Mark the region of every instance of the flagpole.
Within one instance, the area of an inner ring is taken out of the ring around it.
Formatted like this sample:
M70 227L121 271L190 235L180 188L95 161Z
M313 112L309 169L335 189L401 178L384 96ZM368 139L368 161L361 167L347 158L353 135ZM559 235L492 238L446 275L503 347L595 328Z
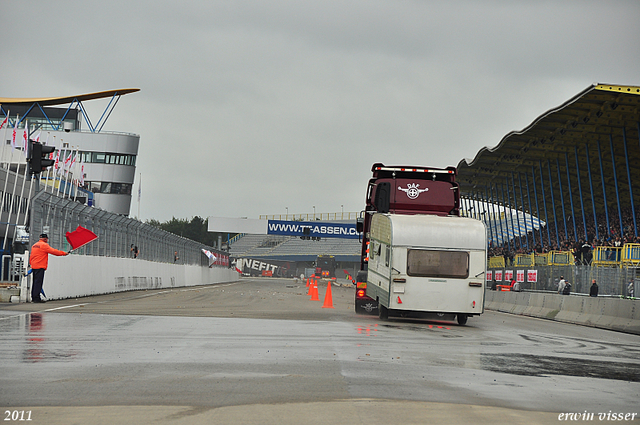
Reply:
M27 154L29 135L28 122L29 121L25 120L25 125L23 139L23 144L25 160L25 169L22 183L16 215L16 224L14 227L13 238L14 242L17 232L17 225L20 221L21 207L22 199L24 194L24 190L29 171L29 167L27 162ZM25 218L26 216L26 210L25 212ZM15 191L14 196L15 198Z
M4 133L2 141L2 158L4 161L5 156L6 142L6 136L7 132L10 122L9 118L10 116L10 110L7 111L6 121L7 121L5 126L4 127Z
M76 161L74 164L75 169L74 172L74 177L76 176L79 163L82 158L78 159L79 147L77 147L76 156ZM79 181L76 177L75 180L75 188L73 200L76 202L79 185Z
M140 207L141 189L141 173L139 173L139 179L138 198L138 212L137 217L139 221L140 219Z
M64 199L67 193L68 179L72 159L73 155L73 150L72 147L69 151L69 157L65 158L65 162L63 170L64 171L63 175L64 177L65 185L62 198ZM66 162L69 161L68 163Z
M14 178L14 182L10 205L5 232L3 243L3 252L5 251L8 234L9 226L11 222L11 216L14 204L16 188L17 186L17 182L19 174L20 164L18 161L16 164L16 172ZM17 129L18 122L18 118L16 118L16 123L14 127L14 136ZM14 148L15 148L15 143L13 144ZM12 154L12 160L13 158L13 152ZM7 179L8 181L8 174Z
M61 156L60 154L62 161L62 167L59 166L58 172L59 176L59 182L57 195L60 196L61 188L62 184L62 180L64 173L64 161L66 154L66 150L62 150L63 145L63 140L62 138L60 142L61 144ZM62 151L63 152L65 153L63 155Z
M50 168L52 168L53 179L52 186L52 190L51 192L53 196L53 194L55 190L55 186L59 161L60 155L60 150L61 149L56 146L56 137L54 134L54 140L55 154L54 161L55 159L54 166Z

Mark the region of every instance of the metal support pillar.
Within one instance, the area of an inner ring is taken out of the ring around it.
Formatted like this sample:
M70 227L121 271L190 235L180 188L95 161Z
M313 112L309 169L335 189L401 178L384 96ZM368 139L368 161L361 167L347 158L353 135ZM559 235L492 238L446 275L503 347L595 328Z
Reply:
M514 250L518 249L516 248L521 248L520 240L516 238L516 233L515 235L516 229L513 219L513 211L508 184L508 175L506 178L506 187L507 201L509 209L509 215L511 223L511 227L513 236L513 240ZM518 236L519 238L519 233Z
M558 178L558 185L560 196L560 201L561 205L563 222L564 226L564 236L565 240L569 240L569 236L567 226L564 199L563 191L562 186L560 169L559 162L558 158L556 158L556 162Z
M599 232L597 218L595 200L593 188L592 173L591 173L589 153L588 144L585 144L585 151L587 163L587 171L589 179L590 190L593 213L595 232L595 238L599 240Z
M519 247L522 249L523 247L522 232L520 224L520 220L517 201L515 183L515 179L513 173L514 172L511 172L512 182L513 196L513 200L516 213L516 220L517 224L518 232ZM507 179L508 181L508 176ZM507 189L508 191L508 186Z
M519 171L518 173L519 183L521 202L520 206L521 205L523 216L523 222L525 229L526 243L528 250L529 248L529 234L527 224L525 208L523 194L521 176ZM531 249L535 248L535 237L534 239L531 248Z
M509 231L509 225L507 217L507 204L505 199L504 188L503 183L501 183L501 191L503 203L503 207L505 218L505 225L507 232L508 249L511 250L511 239ZM514 242L514 251L515 249L515 240Z
M617 172L616 168L614 151L613 146L613 139L611 133L609 136L610 142L610 146L612 162L613 173L614 179L615 189L617 204L619 218L620 232L620 237L623 238L624 236L624 228L622 216L621 211L620 201L620 197L617 180Z
M532 180L534 191L535 200L536 206L536 213L538 222L540 238L540 242L541 248L544 248L544 240L543 235L542 226L540 223L540 217L541 219L540 213L537 191L534 167L532 165ZM545 223L545 228L547 224L548 223ZM527 174L524 175L527 176ZM528 176L527 179L528 181Z
M525 181L527 189L527 196L530 222L531 226L532 245L532 249L535 250L536 246L535 232L535 228L533 220L533 211L531 203L530 191L527 174L525 172ZM518 172L519 179L521 188L521 197L522 195L521 174ZM525 227L526 225L526 217L525 219ZM524 209L524 202L523 207Z
M634 231L634 236L636 237L638 236L638 232L636 220L634 201L632 186L632 182L631 178L629 161L627 141L626 134L626 130L623 126L623 135L625 158L628 179L630 199L631 203L631 211L633 219ZM640 122L638 124L639 137L640 139Z
M551 242L552 240L550 234L549 222L548 213L544 188L543 173L542 167L541 163L543 162L539 161L539 168L541 176L540 182L541 181L542 196L545 213L546 229L547 229L548 243L549 247L551 247Z
M494 186L490 185L490 195L493 201L494 216L494 220L498 220L500 227L500 245L504 245L504 230L502 225L502 221L500 211L499 204L500 206L499 200L497 200L498 195L497 192L497 186L496 189L496 194L494 198L493 191L493 187ZM498 215L495 214L495 209L497 203L498 209ZM496 224L496 228L497 230L497 226Z
M573 201L573 194L570 179L569 166L568 159L568 155L565 151L565 161L567 174L568 186L568 191L570 202L571 209L572 219L574 234L574 239L576 242L578 241L577 226L576 227L575 213Z
M588 242L588 236L584 206L583 195L581 185L580 170L578 156L578 148L576 145L575 148L576 170L580 203L581 207L582 218L583 224L584 229L585 241Z
M494 227L496 223L492 220L491 219L491 214L489 211L489 206L487 203L487 212L484 217L485 217L485 221L489 221L489 232L491 236L491 241L492 241L491 245L492 247L494 243L494 241L496 246L498 245L497 234L497 233L494 229ZM491 203L492 207L493 205L493 201L487 195L487 188L486 185L483 189L484 199ZM493 225L490 223L493 221Z
M556 232L556 236L557 248L560 249L560 245L558 227L558 223L555 203L554 190L553 192L552 176L550 166L550 160L548 160L548 167L550 190L551 194L552 204L554 219L555 228Z
M609 238L611 234L609 219L608 207L606 193L606 185L605 181L602 160L602 156L600 142L598 139L597 143L598 149L598 154L600 165L601 178L603 193L604 207L606 220L607 230L607 238ZM597 221L596 224L597 226Z

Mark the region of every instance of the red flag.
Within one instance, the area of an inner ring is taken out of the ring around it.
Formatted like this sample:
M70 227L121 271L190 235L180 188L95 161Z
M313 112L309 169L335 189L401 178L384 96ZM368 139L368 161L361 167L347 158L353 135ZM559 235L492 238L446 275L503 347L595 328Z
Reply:
M78 226L75 231L66 233L66 238L68 242L71 246L73 250L77 249L97 239L97 235L91 231L85 228Z

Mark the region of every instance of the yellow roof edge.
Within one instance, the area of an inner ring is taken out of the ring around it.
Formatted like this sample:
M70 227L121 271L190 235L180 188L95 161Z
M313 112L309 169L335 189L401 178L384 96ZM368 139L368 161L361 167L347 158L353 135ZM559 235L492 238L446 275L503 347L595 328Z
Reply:
M595 87L596 90L609 91L623 93L640 95L640 87L636 86L625 86L606 84L596 84Z

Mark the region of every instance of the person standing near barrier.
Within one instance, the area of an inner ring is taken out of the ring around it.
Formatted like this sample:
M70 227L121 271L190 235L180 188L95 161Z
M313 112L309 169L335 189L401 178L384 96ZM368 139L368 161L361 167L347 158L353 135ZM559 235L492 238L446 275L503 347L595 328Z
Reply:
M560 279L558 283L558 294L563 294L564 289L566 284L566 282L563 276L560 276Z
M43 233L39 236L39 241L32 246L30 255L29 262L33 271L33 281L31 293L32 302L37 303L44 303L40 296L42 289L45 272L48 266L48 255L50 254L58 256L65 256L70 253L55 249L48 245L48 235Z
M629 298L633 298L634 296L634 281L632 278L628 284L627 291Z
M592 284L590 288L590 297L597 297L598 295L599 288L596 282L596 279L592 279Z

